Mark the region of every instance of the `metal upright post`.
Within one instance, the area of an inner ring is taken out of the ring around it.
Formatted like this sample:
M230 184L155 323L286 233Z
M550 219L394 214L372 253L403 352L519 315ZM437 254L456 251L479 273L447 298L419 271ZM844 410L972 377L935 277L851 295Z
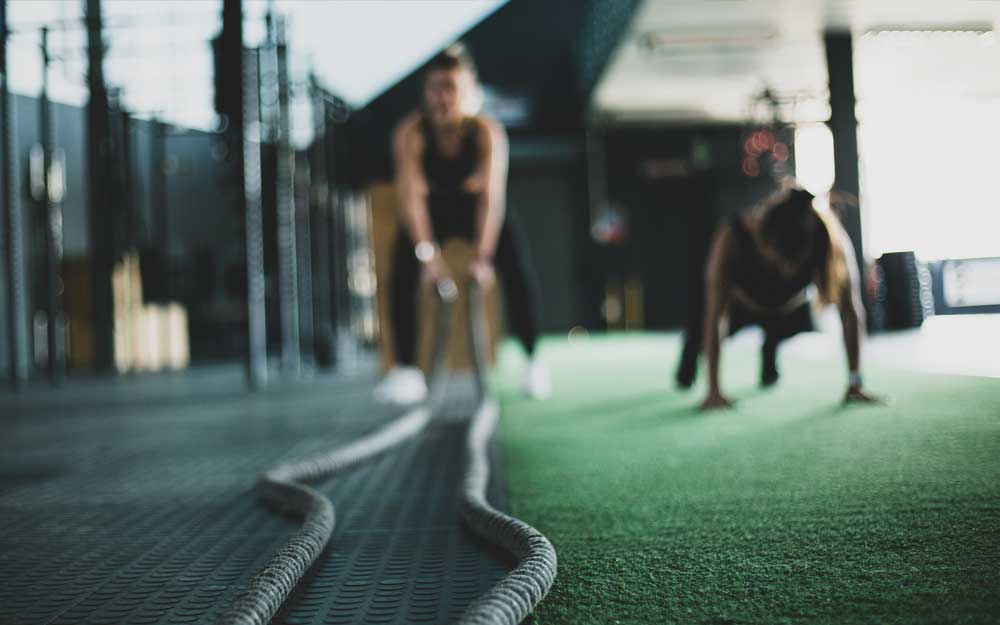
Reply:
M111 275L116 256L112 204L107 182L111 180L108 96L103 77L104 44L102 34L101 0L85 0L88 36L88 74L89 100L87 106L88 179L89 185L89 225L92 278L94 297L95 367L100 371L111 371L114 367L113 333L114 327L112 284Z
M8 24L7 19L7 0L0 0L0 160L2 164L0 184L2 188L2 210L6 217L6 246L9 296L7 300L9 313L8 320L10 335L10 381L16 387L23 385L29 377L30 367L24 243L24 218L17 190L19 186L13 146L15 141L15 107L9 92L7 57Z
M170 266L170 221L167 201L166 166L166 124L154 117L151 121L152 131L149 146L150 182L154 230L153 243L158 249L160 290L164 302L171 301L173 297Z
M247 50L244 55L243 66L243 112L242 153L244 196L248 320L248 350L247 367L248 381L252 389L258 389L266 385L268 376L265 312L265 286L261 186L261 124L259 100L259 51Z
M331 124L327 130L325 141L327 157L327 173L330 194L329 245L330 279L332 287L331 307L335 332L334 352L338 368L346 365L342 356L348 353L350 339L352 315L347 266L350 245L347 218L349 195L342 191L337 183L337 166L341 163L337 160L339 139L336 124ZM325 108L328 121L334 118L334 106L327 101Z
M302 360L315 366L315 321L313 307L314 292L313 287L313 264L312 231L313 227L310 198L311 177L312 171L306 155L293 152L296 163L294 183L295 197L297 268L298 278L298 302L300 333L300 347L303 351Z
M261 193L261 107L259 54L257 50L244 48L242 0L222 0L222 30L216 42L218 64L216 79L216 101L219 112L225 116L225 139L234 161L234 171L240 199L239 204L244 216L243 240L245 253L247 336L245 367L248 386L252 389L260 389L266 385L268 378L266 331L265 288Z
M59 206L53 202L50 177L52 166L52 143L51 104L48 94L48 70L50 61L48 47L48 28L41 28L42 83L39 101L39 135L42 154L38 203L43 224L45 263L45 306L47 318L47 371L51 382L58 382L65 376L65 340L61 299L62 218Z
M132 166L134 161L132 135L133 121L120 98L119 100L119 120L120 134L118 144L118 159L120 206L121 206L120 217L124 217L124 239L126 243L127 249L137 249L141 245L140 226L140 214L138 210Z
M860 270L864 276L864 261L862 243L858 141L857 136L856 101L853 71L853 41L851 32L827 32L824 37L828 73L831 114L829 125L834 142L835 189L852 195L859 199L857 204L847 207L841 216L844 228L851 237Z
M326 105L314 76L310 86L313 104L314 126L314 137L310 152L310 200L312 213L313 305L314 329L314 352L319 366L324 367L333 364L334 352L334 334L331 295L331 278L329 256L330 239L329 224L331 209L331 199L330 182L327 169L326 132Z
M280 308L282 339L281 355L283 372L290 375L299 375L301 362L295 216L295 202L293 184L295 162L290 139L289 82L284 20L280 18L268 23L274 25L277 35L273 38L277 77L278 104L277 151L277 178L276 182L277 204L277 239Z

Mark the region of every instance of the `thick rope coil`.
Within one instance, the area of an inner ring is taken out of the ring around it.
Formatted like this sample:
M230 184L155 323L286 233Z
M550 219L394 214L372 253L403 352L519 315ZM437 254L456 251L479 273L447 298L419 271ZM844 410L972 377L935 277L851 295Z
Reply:
M557 557L551 542L540 532L526 523L493 508L486 499L489 476L488 444L494 434L500 412L498 403L489 391L484 361L485 336L480 311L480 292L473 282L469 289L470 329L480 404L472 418L467 435L467 460L462 496L461 518L469 529L481 537L515 556L519 561L515 568L470 606L459 621L460 625L517 625L525 619L550 590L557 572Z
M335 524L335 511L332 503L315 489L300 483L336 475L416 436L426 427L443 397L445 382L441 373L451 305L457 297L457 288L452 280L443 280L436 285L439 300L429 396L425 402L369 435L335 450L296 462L277 465L257 478L256 489L260 499L280 512L303 518L302 526L253 578L228 611L217 620L218 625L265 625L272 619L298 582L323 550L332 535Z
M303 525L253 579L231 608L217 621L219 625L267 625L328 542L335 526L335 509L328 499L302 482L338 474L418 435L426 427L442 400L444 389L441 372L450 306L457 296L456 284L450 280L437 284L441 305L438 312L430 393L427 401L373 433L338 449L300 461L278 465L259 476L256 487L259 497L278 511L303 517ZM515 556L520 561L516 567L467 609L459 621L460 625L518 625L549 592L556 574L556 553L546 537L526 523L496 510L487 501L485 495L489 479L488 445L499 417L499 406L487 388L483 359L484 335L481 325L479 290L473 282L469 292L471 338L480 403L471 421L467 438L467 465L463 485L461 518L472 531Z

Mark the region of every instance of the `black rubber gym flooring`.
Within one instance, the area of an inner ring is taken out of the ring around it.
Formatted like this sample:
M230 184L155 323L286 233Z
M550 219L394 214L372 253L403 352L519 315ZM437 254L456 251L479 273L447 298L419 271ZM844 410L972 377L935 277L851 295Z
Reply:
M211 623L299 524L260 505L252 489L255 476L271 464L335 447L374 429L397 414L370 401L371 377L324 378L250 395L243 392L239 370L213 369L172 376L148 376L85 383L69 382L62 388L0 393L0 623L6 625ZM471 379L450 383L446 407L424 435L343 476L319 484L337 507L337 524L331 544L273 622L292 624L449 622L507 571L509 564L459 527L458 492L463 470L466 421L475 403ZM490 499L499 509L508 509L495 445Z

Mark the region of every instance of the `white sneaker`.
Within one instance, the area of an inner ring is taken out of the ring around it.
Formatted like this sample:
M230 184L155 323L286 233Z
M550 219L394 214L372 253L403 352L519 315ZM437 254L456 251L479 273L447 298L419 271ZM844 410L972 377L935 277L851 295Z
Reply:
M428 389L424 375L420 368L410 366L396 366L389 370L383 379L374 389L374 397L378 402L396 404L400 405L416 403L422 401L427 397Z
M522 387L525 394L534 399L539 400L547 399L551 395L552 389L551 377L548 369L539 359L532 359L529 363L525 372Z

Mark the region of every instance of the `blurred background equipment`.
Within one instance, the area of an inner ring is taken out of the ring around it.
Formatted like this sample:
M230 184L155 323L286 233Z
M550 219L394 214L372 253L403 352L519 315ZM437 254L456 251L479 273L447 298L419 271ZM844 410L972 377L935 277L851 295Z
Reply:
M145 371L244 362L251 387L265 384L270 370L292 378L320 368L367 366L376 335L373 263L360 262L371 250L367 207L347 176L346 124L352 107L327 87L308 55L295 49L281 4L237 1L148 5L82 0L78 2L2 2L3 231L4 245L0 373L17 385L42 376L57 381L66 373Z
M872 303L872 327L877 330L892 330L918 328L923 324L924 320L934 314L934 300L931 288L931 275L926 263L919 261L913 252L893 252L884 254L877 259L875 266L876 275L875 296Z
M506 125L510 139L508 210L518 213L543 289L541 331L676 329L699 304L703 260L715 224L764 197L789 175L815 194L837 188L859 201L838 207L863 268L883 258L879 297L914 291L913 271L891 269L895 252L911 250L920 282L920 315L929 315L927 277L936 313L997 312L1000 302L984 277L1000 253L991 182L998 167L1000 64L996 3L877 0L869 3L763 0L740 3L481 0L459 3L396 2L388 21L383 3L244 0L156 3L10 0L0 2L0 151L3 203L0 305L0 374L13 384L160 365L243 366L254 388L276 375L294 379L325 369L372 367L379 359L377 233L389 218L373 201L392 176L388 137L398 120L419 102L423 63L460 37L477 57L484 109ZM152 328L180 327L177 358L118 357L117 341ZM160 310L133 324L122 318L112 277L126 265L142 290L141 309ZM898 323L869 303L873 328L915 324L917 307Z

